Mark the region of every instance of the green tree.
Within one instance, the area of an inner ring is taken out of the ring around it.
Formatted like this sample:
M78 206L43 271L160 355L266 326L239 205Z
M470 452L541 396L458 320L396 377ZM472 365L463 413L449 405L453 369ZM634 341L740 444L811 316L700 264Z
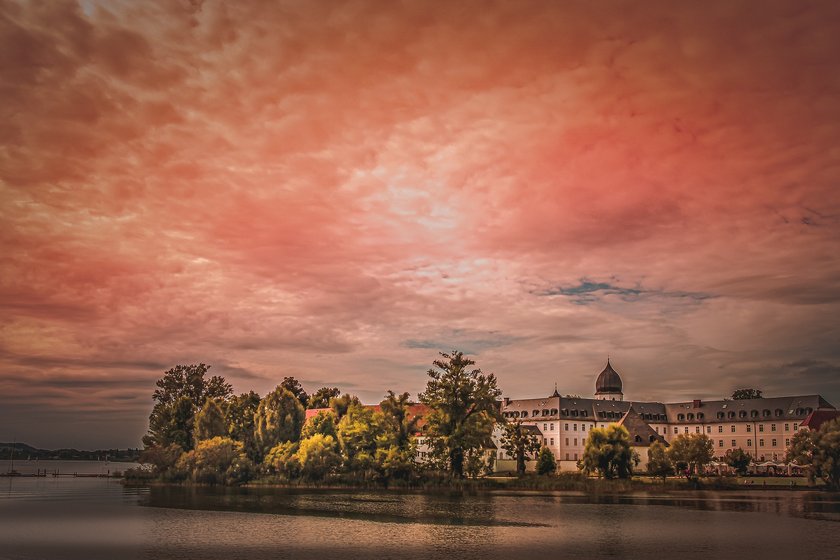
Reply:
M318 414L307 419L301 431L301 439L308 438L318 434L326 436L331 436L337 445L338 439L337 424L335 414L331 411L325 411L321 410Z
M373 467L379 440L384 436L383 418L382 414L360 404L354 403L349 406L346 413L338 423L338 437L341 449L348 469L358 471L363 471Z
M153 393L154 406L149 418L149 431L143 439L145 447L164 447L176 442L186 450L192 449L194 442L193 432L195 415L208 398L224 401L232 394L232 387L220 376L205 377L210 367L204 364L178 365L165 372L163 377L156 382L157 389Z
M652 443L647 452L648 456L647 471L649 475L661 477L663 481L670 475L674 473L673 465L667 455L665 445L661 442L657 440Z
M747 473L749 465L752 461L752 456L740 448L732 449L727 450L724 456L724 462L735 470L739 474L743 476Z
M329 402L329 405L336 417L340 421L344 417L351 405L361 405L361 403L357 397L349 394L344 394L343 396L331 398Z
M494 374L484 375L479 368L469 369L475 362L463 356L461 352L454 351L450 354L440 353L443 359L433 361L434 367L427 372L430 378L424 392L419 395L419 400L430 408L426 425L426 433L433 456L446 464L455 477L464 477L464 460L467 452L484 448L490 441L494 420L502 420L496 403L502 392L496 386Z
M612 424L604 428L595 428L591 429L585 445L583 456L579 464L580 468L588 475L592 473L597 473L599 477L610 479L615 478L628 478L632 475L633 453L631 449L629 432L622 426Z
M667 452L669 460L676 465L684 463L689 473L700 474L704 466L711 462L714 457L712 440L704 434L694 434L681 434L670 442L670 446Z
M341 392L337 387L322 387L313 394L310 397L308 404L308 409L330 408L330 400L340 396Z
M335 450L336 443L333 437L329 435L316 434L308 438L301 440L297 454L303 476L311 480L318 481L322 480L329 474L337 469L341 463L341 455Z
M227 436L227 431L223 412L217 401L211 398L207 398L204 405L195 417L194 434L197 441L209 439L219 436Z
M254 467L244 451L242 443L226 437L215 437L210 439L199 441L196 445L195 450L185 453L179 458L178 467L188 472L193 481L209 484L240 484L248 481L254 476Z
M388 434L392 444L404 450L409 447L418 431L418 425L420 418L416 416L411 417L410 408L411 404L410 395L406 392L398 395L389 390L385 398L380 404L380 410L383 417L384 427Z
M286 376L279 386L286 389L294 395L298 399L302 406L306 409L309 401L309 396L303 388L301 384L296 378Z
M537 457L537 467L536 465L537 474L542 475L547 475L554 474L557 468L556 459L552 451L547 446L543 446L540 451Z
M503 429L504 431L501 440L501 445L508 455L514 458L516 462L516 471L519 476L524 475L526 468L526 461L540 451L541 446L540 439L531 432L531 426L525 426L519 421L505 423Z
M731 397L734 400L741 400L758 399L762 398L762 391L757 389L751 388L744 388L742 389L736 389L733 393Z
M830 490L840 490L840 418L822 424L819 430L803 430L794 435L786 455L786 461L796 461L799 465L809 466L809 475L811 479L818 478L822 479Z
M291 480L300 476L301 472L301 466L297 454L299 443L297 442L286 441L277 445L268 451L263 461L263 468L268 472L283 475L287 480Z
M242 442L247 453L252 460L259 460L260 455L255 440L255 426L254 421L261 399L257 393L251 391L231 398L225 405L225 422L228 435L233 439Z
M171 444L167 446L146 448L141 453L139 459L139 463L152 465L155 473L159 476L174 468L179 458L183 453L183 448L177 444Z
M295 442L299 440L301 431L305 418L305 411L298 398L285 388L279 386L262 399L258 407L255 417L255 438L259 448L263 454L267 452L278 444L289 441Z
M376 469L385 480L394 479L401 479L406 480L411 478L416 472L415 454L414 447L402 448L396 445L392 445L387 447L378 447L376 451L375 462Z

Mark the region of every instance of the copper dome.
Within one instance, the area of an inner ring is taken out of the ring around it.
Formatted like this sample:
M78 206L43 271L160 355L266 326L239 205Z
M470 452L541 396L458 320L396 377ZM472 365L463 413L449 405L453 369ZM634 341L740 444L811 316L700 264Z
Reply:
M622 382L620 376L612 367L608 359L607 365L599 375L596 381L596 394L605 393L622 393Z

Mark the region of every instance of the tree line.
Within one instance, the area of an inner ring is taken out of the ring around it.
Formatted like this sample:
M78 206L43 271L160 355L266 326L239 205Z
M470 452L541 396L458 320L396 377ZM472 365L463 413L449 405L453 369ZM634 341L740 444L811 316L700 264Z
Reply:
M264 475L286 480L321 481L331 475L343 475L366 480L413 480L424 469L433 469L453 476L476 475L488 468L484 450L488 447L495 422L502 421L497 402L501 394L494 374L485 374L460 352L454 351L434 360L425 391L418 395L418 401L427 407L422 436L429 447L428 461L421 465L416 460L420 418L411 414L411 395L389 391L376 408L364 406L356 396L342 393L337 387L324 387L309 396L296 378L288 377L263 398L253 391L237 395L222 376L209 376L206 364L178 365L167 371L157 382L141 462L151 466L155 476L168 481L239 484ZM306 419L306 409L325 409Z

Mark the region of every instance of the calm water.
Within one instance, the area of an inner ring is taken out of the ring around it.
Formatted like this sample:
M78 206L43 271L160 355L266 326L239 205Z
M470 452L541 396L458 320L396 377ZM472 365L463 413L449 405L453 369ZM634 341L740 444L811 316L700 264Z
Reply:
M0 559L248 559L319 558L335 553L342 558L426 558L508 560L569 558L574 560L679 558L683 559L840 558L840 497L817 493L774 491L746 493L701 492L676 496L641 494L597 498L571 494L497 494L474 496L448 496L387 493L164 488L124 488L117 482L105 478L0 479Z

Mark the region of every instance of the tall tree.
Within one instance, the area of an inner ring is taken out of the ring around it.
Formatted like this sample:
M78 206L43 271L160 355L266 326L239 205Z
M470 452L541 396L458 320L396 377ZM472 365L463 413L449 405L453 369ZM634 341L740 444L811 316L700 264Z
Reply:
M294 395L298 399L302 406L306 409L309 401L309 396L303 388L301 384L296 378L286 376L279 386L286 389Z
M674 473L673 465L667 455L665 445L661 442L657 440L652 443L648 450L648 454L647 471L650 476L658 476L665 480L667 476Z
M537 457L537 463L536 470L538 475L547 475L555 473L557 466L555 457L552 451L547 446L543 446L540 451Z
M335 414L331 411L321 411L316 415L311 417L305 421L301 434L301 439L309 438L317 434L327 436L331 436L336 444L338 440L337 425Z
M255 428L254 419L261 400L259 395L255 391L250 392L231 397L225 406L225 421L228 435L234 440L242 442L247 453L252 460L258 460L260 455L257 451L254 432Z
M310 397L307 408L311 409L330 408L330 400L340 396L341 393L338 387L322 387L313 394Z
M454 351L449 354L441 353L442 359L433 361L434 367L428 371L429 378L425 391L419 395L419 400L430 408L426 425L426 433L433 455L446 463L454 477L463 477L465 456L468 451L482 448L489 443L494 420L501 420L497 402L501 394L493 374L484 375L479 368L469 369L475 362L463 356L462 352Z
M526 468L526 461L541 449L541 443L539 438L531 432L531 426L525 426L519 421L515 421L504 424L501 442L502 448L511 456L516 460L516 469L519 476L524 475Z
M711 462L714 455L714 451L713 444L710 438L704 434L696 434L681 434L671 441L668 451L668 456L672 463L676 464L681 463L685 463L690 473L700 474L704 466Z
M410 396L407 392L398 395L389 390L385 398L380 404L380 409L383 416L384 426L394 445L401 449L407 449L418 431L419 417L411 415L410 410L411 403Z
M192 449L194 442L193 432L195 415L208 398L224 401L232 394L232 386L220 376L205 377L210 367L202 363L189 365L177 365L164 373L163 377L156 382L157 389L153 393L154 406L149 418L149 432L143 439L145 447L164 446L176 443L186 450Z
M296 396L282 386L278 386L261 400L255 416L255 438L260 451L263 455L280 443L298 441L305 418L305 410Z
M357 397L349 394L345 394L341 396L330 398L329 405L338 420L340 421L352 405L360 405L361 403Z
M583 456L580 462L580 467L586 474L597 473L599 477L610 479L615 478L628 478L632 475L633 453L631 449L629 432L622 426L612 424L604 428L594 428L590 430L585 446Z
M743 388L741 389L736 389L733 393L731 397L734 400L741 400L758 399L762 398L762 391L757 389L751 388Z
M365 470L373 467L379 440L384 435L383 417L381 413L357 403L352 403L345 414L338 423L338 438L345 461L347 467L352 470Z
M799 432L793 437L786 457L786 461L795 461L801 465L808 466L810 470L810 478L821 478L831 490L840 490L840 419L835 419L821 425L819 431L805 430Z
M745 475L752 460L752 456L741 448L731 449L727 450L724 456L724 462L735 470L738 474Z
M207 398L204 405L195 417L195 421L194 432L196 441L207 440L219 436L219 437L228 435L223 412L217 401L211 398Z

